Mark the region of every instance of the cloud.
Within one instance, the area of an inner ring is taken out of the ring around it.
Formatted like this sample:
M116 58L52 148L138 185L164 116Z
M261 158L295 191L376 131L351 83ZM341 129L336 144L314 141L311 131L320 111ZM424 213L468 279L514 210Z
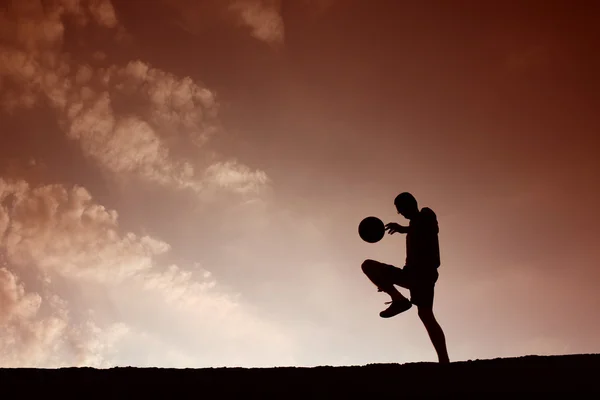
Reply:
M201 183L194 179L194 168L190 163L173 161L168 149L152 125L138 116L129 115L120 117L116 115L112 106L111 98L108 92L102 92L86 103L81 100L70 105L65 121L68 137L72 139L78 140L85 155L98 163L101 167L117 176L125 176L132 175L141 179L177 188L190 188L197 191L202 189Z
M102 366L121 365L213 366L218 365L278 365L294 363L295 342L291 334L242 300L237 292L217 282L209 271L192 262L172 263L172 245L155 237L122 230L117 212L96 202L84 182L71 186L44 179L33 182L6 176L0 179L0 254L4 260L0 268L0 327L5 333L0 341L4 365L47 367L78 365ZM210 149L210 139L221 132L216 93L190 77L179 77L136 58L117 66L104 51L90 49L89 59L73 57L62 48L68 34L84 34L83 28L124 31L109 1L58 0L50 3L13 1L13 6L0 11L0 105L7 113L27 108L30 112L49 111L65 138L77 144L81 154L99 168L108 179L129 184L140 180L170 191L189 190L200 199L221 203L227 194L252 200L268 192L270 181L268 175ZM31 136L46 140L47 131L39 130Z
M100 328L90 319L79 322L71 320L65 301L56 294L27 291L24 284L13 271L4 266L0 268L0 328L2 332L0 339L0 349L3 367L30 367L41 366L51 368L74 364L102 367L116 340L126 332L127 328L122 324L114 324L104 329Z
M227 188L240 193L253 193L261 190L261 186L269 183L269 179L265 173L261 171L252 171L246 166L238 164L235 160L231 160L224 162L219 162L211 165L205 172L205 176L207 181L221 188Z
M212 0L199 2L192 0L163 0L164 5L175 11L175 24L190 34L197 35L212 29L217 25L241 27L249 32L252 37L271 46L276 47L283 45L285 40L285 27L281 12L282 0Z
M197 84L189 77L179 78L174 75L151 66L141 61L132 61L123 68L111 67L102 77L102 81L111 82L115 89L114 97L120 95L130 99L134 99L141 103L141 107L145 117L150 121L165 138L184 136L197 146L203 145L218 128L217 116L218 106L215 95L211 90Z
M113 28L117 26L118 22L116 16L115 11L110 1L102 0L95 0L89 2L89 10L92 16L99 25L104 26L108 28ZM71 4L76 4L75 2L71 1Z
M83 187L74 187L68 190L61 185L49 185L33 188L22 181L11 184L0 178L0 199L13 195L14 201L10 210L3 207L1 220L5 224L0 229L3 234L3 244L8 258L12 264L18 266L35 265L43 271L49 273L57 273L71 278L88 279L105 283L117 283L142 270L150 268L152 257L170 250L168 245L147 236L139 238L132 233L120 238L117 229L117 213L91 202L91 196Z
M284 23L281 14L281 0L235 0L229 5L229 9L237 15L239 23L250 28L252 36L259 40L271 45L279 45L284 43Z
M282 14L283 0L230 0L228 10L236 17L235 21L240 25L250 29L250 33L253 37L274 47L283 46L285 41L285 24ZM296 0L294 6L301 6L307 11L311 18L319 18L329 11L334 4L336 0Z
M163 351L169 354L187 354L187 358L176 357L168 362L179 361L187 366L222 365L229 362L238 365L271 365L293 361L294 344L280 327L260 316L257 311L241 303L238 295L221 289L210 272L197 265L187 269L160 261L160 257L170 250L169 244L152 237L120 232L117 213L95 203L87 190L77 186L69 188L59 185L47 185L32 187L25 182L0 180L0 251L5 261L0 270L0 323L5 333L0 346L9 356L8 364L19 366L94 365L114 365L133 338L140 335L152 341L163 343L159 348L143 348L138 343L136 353L127 362L145 363L142 354L151 354L159 360ZM113 307L102 307L99 297L111 303Z
M171 188L191 190L201 196L205 190L213 191L215 187L236 192L259 192L269 183L263 171L251 171L245 166L207 149L207 142L220 131L216 94L188 77L181 78L139 60L130 61L123 66L114 65L104 68L74 61L61 49L66 27L62 20L68 16L80 18L84 26L90 20L106 28L120 27L109 0L85 2L65 0L45 9L36 1L27 2L28 7L15 7L13 14L0 13L0 21L10 21L1 34L11 45L0 46L0 78L9 83L0 96L0 102L5 110L12 111L18 108L33 108L47 103L56 113L58 120L67 137L78 142L84 155L93 161L113 179L122 180L139 179ZM225 170L230 178L235 171L238 178L216 186L211 183L222 183L224 172L214 173Z
M0 13L0 36L8 43L13 43L29 52L35 52L41 55L45 51L58 49L62 45L66 29L63 21L68 18L76 22L79 27L88 26L92 20L96 25L106 28L120 28L115 11L110 0L56 0L52 2L44 2L40 0L17 0L11 2L10 6L2 9Z

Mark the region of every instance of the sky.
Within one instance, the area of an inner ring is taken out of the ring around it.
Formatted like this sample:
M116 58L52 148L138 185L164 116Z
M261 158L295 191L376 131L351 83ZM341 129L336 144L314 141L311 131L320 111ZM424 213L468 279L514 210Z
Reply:
M430 207L438 215L441 260L433 310L445 333L451 361L502 357L600 352L599 235L600 173L600 62L597 2L540 2L288 0L1 0L0 5L0 362L3 367L119 366L174 367L354 365L438 361L415 308L389 320L378 317L389 298L370 283L359 267L368 258L402 267L405 255L405 236L397 234L371 245L357 237L358 222L367 215L407 225L392 203L399 192L410 191L422 207Z

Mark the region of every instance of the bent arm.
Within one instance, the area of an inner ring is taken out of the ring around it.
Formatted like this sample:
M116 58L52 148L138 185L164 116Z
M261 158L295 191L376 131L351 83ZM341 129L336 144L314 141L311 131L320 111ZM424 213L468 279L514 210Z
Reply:
M405 234L409 232L409 226L403 226L398 224L398 226L396 228L397 232L401 233L405 233Z
M400 233L408 233L410 227L406 227L394 222L392 222L385 225L385 229L389 234Z

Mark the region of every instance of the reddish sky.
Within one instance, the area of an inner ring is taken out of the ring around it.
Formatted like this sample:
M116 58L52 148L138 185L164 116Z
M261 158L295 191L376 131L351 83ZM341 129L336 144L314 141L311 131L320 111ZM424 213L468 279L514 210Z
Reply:
M438 360L414 309L389 321L377 316L388 299L362 275L360 264L366 257L401 266L405 256L403 236L387 236L375 245L358 239L357 224L367 214L406 224L392 206L398 192L409 191L438 214L442 262L433 310L446 333L451 360L546 354L600 352L599 281L599 150L600 62L597 2L420 2L337 0L264 1L253 0L49 1L1 0L0 13L0 317L3 366L118 365L198 367L209 366L333 365Z

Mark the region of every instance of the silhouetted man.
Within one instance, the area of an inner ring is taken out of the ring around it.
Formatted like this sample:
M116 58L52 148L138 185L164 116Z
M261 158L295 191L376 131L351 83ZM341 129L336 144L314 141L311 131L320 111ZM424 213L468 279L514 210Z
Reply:
M372 260L365 260L362 265L362 270L378 289L391 296L390 306L379 314L383 318L389 318L399 314L411 308L413 303L418 309L418 314L426 329L438 356L439 363L448 363L449 359L446 347L445 336L433 313L434 287L439 275L437 270L440 265L440 257L438 237L439 229L436 214L429 208L419 209L416 199L409 193L405 192L400 194L395 198L394 203L398 213L410 221L409 225L405 227L393 222L384 226L388 234L401 233L406 233L406 262L404 268L400 268ZM410 300L403 296L394 285L410 289Z

